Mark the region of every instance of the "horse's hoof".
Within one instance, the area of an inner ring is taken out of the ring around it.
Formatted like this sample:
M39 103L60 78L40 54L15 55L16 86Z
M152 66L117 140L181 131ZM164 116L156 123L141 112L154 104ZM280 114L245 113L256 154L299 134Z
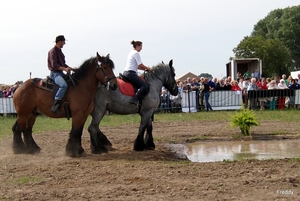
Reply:
M26 154L28 153L28 149L22 141L22 143L18 143L14 142L13 145L13 150L14 154Z
M79 149L70 149L66 148L66 155L70 157L77 157L81 156L84 152L84 150L81 146Z
M74 152L68 152L67 150L66 155L73 158L78 157L79 157L83 154L81 153L84 153L84 151Z
M13 147L13 153L16 154L23 154L27 153L27 151L25 147L26 146L22 147Z
M27 149L29 154L33 154L40 153L41 149L41 148L37 146L38 147L32 147Z
M93 154L98 154L107 153L108 151L108 149L107 148L103 146L99 147L95 147L91 146L91 150Z
M138 145L134 145L134 150L137 151L144 151L146 149L146 145L141 145L143 146Z

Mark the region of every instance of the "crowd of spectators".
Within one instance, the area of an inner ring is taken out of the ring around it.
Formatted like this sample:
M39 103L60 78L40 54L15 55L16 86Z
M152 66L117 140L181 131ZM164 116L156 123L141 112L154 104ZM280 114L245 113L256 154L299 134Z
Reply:
M15 84L10 86L11 85L2 85L0 89L0 98L4 98L13 97L13 95L17 88L19 87L20 83L21 82L16 82Z
M277 109L283 109L286 105L290 108L294 106L295 100L295 96L286 97L282 97L252 98L248 98L247 93L251 90L261 90L284 89L300 89L300 74L298 74L298 78L294 79L290 76L288 78L285 74L271 78L260 77L258 70L251 73L247 71L242 75L241 73L237 73L237 80L234 80L230 77L217 79L219 78L208 79L208 84L212 91L218 91L222 90L227 91L240 91L242 94L242 100L245 107L251 109L257 109L264 110L266 107L272 110ZM205 108L204 97L201 91L203 83L206 78L202 77L189 77L182 82L177 79L177 85L180 93L175 97L171 96L167 90L163 87L161 95L161 100L160 109L166 111L172 112L175 108L181 111L181 93L192 91L196 91L196 103L198 111Z

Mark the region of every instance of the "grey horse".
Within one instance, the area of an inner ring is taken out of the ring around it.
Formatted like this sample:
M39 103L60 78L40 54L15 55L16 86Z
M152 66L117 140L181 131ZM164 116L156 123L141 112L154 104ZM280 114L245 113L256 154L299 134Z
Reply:
M163 85L175 97L178 93L178 88L175 79L175 71L173 67L173 61L170 60L169 64L160 63L143 75L149 86L149 92L142 101L141 105L138 108L136 105L130 104L131 96L123 95L118 89L114 91L108 90L104 87L100 87L97 91L95 97L95 103L94 108L91 114L92 118L91 122L88 128L91 140L90 145L92 153L97 154L106 152L112 148L112 144L103 133L99 129L100 122L108 110L109 111L116 114L120 114L124 115L129 114L139 113L141 117L141 120L137 138L135 139L134 146L134 150L141 151L148 149L153 150L155 149L155 145L153 141L152 130L152 125L153 115L159 106L160 100L159 96ZM144 134L147 129L147 133L144 140Z

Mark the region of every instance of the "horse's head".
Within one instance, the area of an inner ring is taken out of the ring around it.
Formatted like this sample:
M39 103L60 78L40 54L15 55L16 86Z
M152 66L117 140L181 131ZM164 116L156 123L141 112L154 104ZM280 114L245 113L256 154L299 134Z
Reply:
M109 54L105 57L100 56L97 51L97 59L98 59L96 75L98 80L103 84L106 85L109 83L109 89L114 90L118 87L117 82L116 76L115 76L113 71L114 67L114 65L113 61L109 58ZM100 73L98 72L100 69Z
M166 78L164 82L164 85L171 94L175 96L178 94L178 88L175 78L175 70L172 65L173 65L173 60L170 60L169 65L168 65L170 69L170 73Z

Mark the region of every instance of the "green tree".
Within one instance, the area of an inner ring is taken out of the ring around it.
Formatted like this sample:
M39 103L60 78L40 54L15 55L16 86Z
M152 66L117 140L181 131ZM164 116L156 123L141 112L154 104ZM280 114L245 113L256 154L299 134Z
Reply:
M213 77L211 74L207 73L202 73L197 77L208 77L206 78L212 79Z
M254 27L252 34L252 36L263 36L266 40L271 39L279 39L286 46L290 53L293 62L292 67L293 65L293 70L300 70L300 5L298 6L289 7L282 9L277 9L272 11L263 19L258 22Z
M263 67L263 73L270 77L276 75L280 75L284 73L289 75L289 72L293 70L292 63L292 59L288 50L283 43L278 39L266 39L262 36L246 36L239 44L236 48L232 49L234 53L237 58L258 58L262 59Z

